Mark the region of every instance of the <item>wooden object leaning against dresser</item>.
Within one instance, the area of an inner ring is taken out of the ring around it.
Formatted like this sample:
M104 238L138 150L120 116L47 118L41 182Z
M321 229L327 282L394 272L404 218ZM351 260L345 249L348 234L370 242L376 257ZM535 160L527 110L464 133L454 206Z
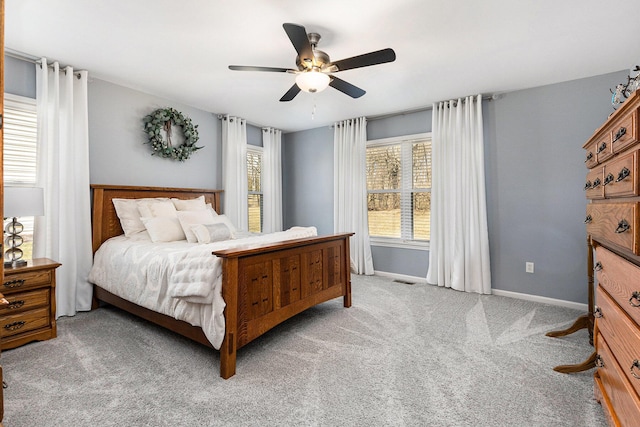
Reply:
M35 340L44 340L55 338L57 334L55 315L56 310L55 295L55 269L62 264L45 258L30 260L27 265L22 267L5 267L5 275L1 291L10 304L0 307L0 340L2 350L14 348Z
M640 421L640 165L640 130L638 124L640 116L640 91L636 91L609 118L582 147L587 151L585 163L589 169L584 188L588 201L585 220L588 237L595 251L595 261L594 268L597 281L595 313L594 342L596 349L596 366L594 392L596 398L602 405L610 424L614 426L637 426Z

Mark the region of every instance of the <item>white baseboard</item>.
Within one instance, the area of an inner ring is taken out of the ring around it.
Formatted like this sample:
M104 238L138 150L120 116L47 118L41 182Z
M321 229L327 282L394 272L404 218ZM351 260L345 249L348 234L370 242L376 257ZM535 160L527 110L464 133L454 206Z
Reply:
M540 296L516 292L496 289L492 289L492 295L501 296L554 305L583 311L588 311L588 305L586 304L563 300ZM374 271L375 275L406 281L417 283L426 284L426 278L379 271Z

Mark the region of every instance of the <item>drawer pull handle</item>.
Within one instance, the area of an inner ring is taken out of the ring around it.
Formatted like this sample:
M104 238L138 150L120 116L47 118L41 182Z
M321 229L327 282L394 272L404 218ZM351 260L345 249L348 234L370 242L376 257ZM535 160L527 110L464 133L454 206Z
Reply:
M18 300L11 302L6 308L11 310L20 308L24 305L25 301L23 300Z
M597 178L593 181L592 188L596 189L594 188L597 188L599 185L600 187L601 182L600 178Z
M592 188L592 184L591 181L586 181L584 188L585 191L591 188Z
M626 134L626 129L625 127L621 127L616 133L613 142L615 142L621 138Z
M584 161L585 163L593 159L594 155L593 152L589 152L586 157L585 161Z
M622 181L629 176L631 172L630 171L628 168L624 167L622 167L624 168L620 171L616 180L616 182L618 182Z
M598 147L596 153L596 154L600 154L602 152L606 150L606 146L607 146L606 142L602 142Z
M605 177L604 182L604 186L605 186L614 181L615 179L614 175L610 173Z
M23 327L26 323L25 321L18 321L11 323L4 326L4 329L11 331L19 330L19 329Z
M631 296L629 300L629 304L634 307L640 307L640 292L636 291L634 291Z
M16 279L6 282L3 283L4 287L11 288L16 288L20 287L24 285L25 281L24 279Z
M594 317L597 318L602 318L603 316L602 309L600 307L596 306L595 305L594 313Z
M640 360L636 359L637 360L634 360L630 369L631 373L633 376L635 378L640 380L640 374L636 373L636 371L637 369L639 373L640 371Z
M629 230L630 228L630 226L628 222L624 219L623 219L619 221L617 228L616 227L615 233L620 234L625 232Z
M592 222L592 217L589 213L589 215L587 215L584 221L585 224L588 224Z
M600 271L604 268L603 267L602 263L598 261L598 263L597 261L594 267L594 271Z
M600 368L604 367L604 362L601 356L598 354L597 356L596 354L595 366Z

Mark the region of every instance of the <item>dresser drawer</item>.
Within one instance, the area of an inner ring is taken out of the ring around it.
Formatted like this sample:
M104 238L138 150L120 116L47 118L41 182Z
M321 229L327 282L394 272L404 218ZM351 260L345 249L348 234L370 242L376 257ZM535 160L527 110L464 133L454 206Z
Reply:
M614 421L614 425L627 426L636 426L640 415L640 400L627 380L622 368L618 364L602 334L597 334L595 339L596 351L598 355L598 359L597 363L601 365L597 368L596 376L602 388L602 393L606 396L606 401L613 407L607 408Z
M27 292L5 295L5 297L9 303L8 305L0 305L0 316L8 315L25 311L38 307L48 306L50 294L50 290L48 288Z
M30 271L17 274L9 274L9 270L5 270L5 279L2 287L0 291L5 294L13 292L18 292L36 287L42 287L40 286L51 284L52 280L52 270L48 270Z
M598 167L588 172L584 188L585 194L588 199L604 199L603 171L603 167Z
M50 327L49 312L48 307L45 307L17 314L1 316L0 319L0 338L8 337L44 327Z
M598 325L598 330L606 340L609 347L613 352L627 379L636 392L640 395L640 327L629 318L601 287L598 287L596 294L596 302L598 309L596 315L596 321Z
M604 167L603 180L604 194L606 198L619 197L627 197L640 195L639 189L640 175L638 172L638 149L636 151L626 154L607 163Z
M597 282L636 323L640 325L640 267L615 254L601 246L596 247L596 272Z
M639 219L638 214L640 202L632 202L628 203L588 203L586 210L587 215L585 220L587 233L596 240L609 242L635 254L640 256L638 233L639 229L638 225Z
M638 110L636 110L624 117L613 125L611 132L612 149L613 153L617 153L623 151L638 142L637 127L637 120Z
M594 167L598 164L596 152L597 150L597 141L593 141L584 147L586 151L585 158L584 162L586 167L590 169Z

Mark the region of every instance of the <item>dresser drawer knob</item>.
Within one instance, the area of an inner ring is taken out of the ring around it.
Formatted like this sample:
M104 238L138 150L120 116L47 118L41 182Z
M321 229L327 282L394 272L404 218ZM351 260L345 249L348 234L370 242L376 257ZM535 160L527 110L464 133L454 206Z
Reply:
M597 261L594 267L594 271L600 271L604 268L603 267L602 263L598 261L598 263Z
M629 300L629 304L634 307L640 307L640 292L636 291L634 291L631 296Z
M585 224L588 224L592 222L592 217L589 213L589 215L587 215L584 221Z
M640 380L640 364L640 360L636 359L637 360L634 360L630 369L631 371L631 373L635 378ZM639 373L636 373L636 371L639 372Z
M24 305L25 301L23 300L18 300L11 302L6 308L12 310L20 308Z
M628 168L624 167L622 167L624 168L620 171L616 180L616 182L618 182L622 181L629 176L631 172L630 171Z
M626 129L625 127L621 127L616 133L613 142L619 141L618 140L621 138L626 134Z
M592 184L591 181L586 181L584 188L585 191L591 188L592 188Z
M604 186L605 186L614 181L615 179L614 175L611 173L610 173L605 177L604 182Z
M590 187L594 189L597 188L599 185L600 187L601 182L600 178L596 178L593 182L592 187Z
M597 318L602 318L603 316L602 309L600 307L596 306L595 305L594 313L594 317Z
M604 362L602 358L598 353L596 356L595 362L595 366L600 368L604 367Z
M20 287L24 285L25 281L24 279L16 279L14 280L13 280L6 282L3 283L3 286L7 288L16 288Z
M4 329L11 331L19 330L19 329L23 327L26 323L25 321L18 321L11 323L4 326Z
M624 219L623 219L619 221L617 228L616 227L615 233L620 234L625 232L629 230L630 228L630 226L628 222Z
M602 152L606 150L606 146L607 146L606 142L602 142L598 147L596 153L596 154L600 154Z
M589 152L586 157L585 161L584 161L585 163L593 159L594 155L593 152Z

